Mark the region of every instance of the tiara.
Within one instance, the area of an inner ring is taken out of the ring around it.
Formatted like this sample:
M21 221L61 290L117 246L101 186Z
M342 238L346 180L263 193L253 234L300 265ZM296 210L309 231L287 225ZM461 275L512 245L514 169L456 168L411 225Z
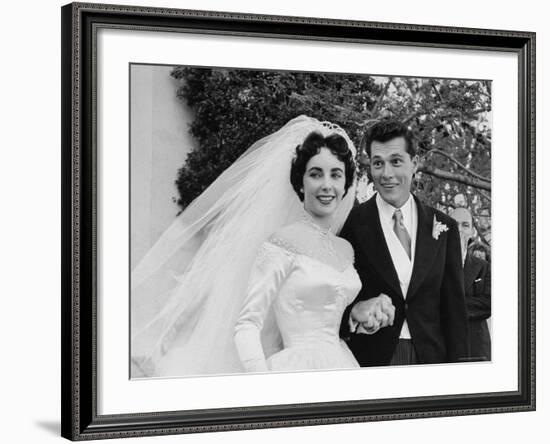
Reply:
M344 129L343 129L338 125L334 123L327 121L324 121L320 122L320 123L324 130L325 129L332 133L333 132L337 133L345 138L350 144L349 148L355 156L356 152L355 146L350 141L349 136Z
M328 121L323 121L321 122L320 122L323 127L331 131L334 131L339 133L343 135L346 134L344 130L338 125Z

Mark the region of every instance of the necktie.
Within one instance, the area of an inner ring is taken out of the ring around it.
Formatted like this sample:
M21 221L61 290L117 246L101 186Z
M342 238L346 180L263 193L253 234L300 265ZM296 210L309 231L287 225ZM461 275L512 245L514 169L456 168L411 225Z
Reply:
M401 210L397 209L394 213L393 217L394 221L394 231L403 247L408 255L409 259L411 258L411 240L409 235L404 225L403 220L403 216Z

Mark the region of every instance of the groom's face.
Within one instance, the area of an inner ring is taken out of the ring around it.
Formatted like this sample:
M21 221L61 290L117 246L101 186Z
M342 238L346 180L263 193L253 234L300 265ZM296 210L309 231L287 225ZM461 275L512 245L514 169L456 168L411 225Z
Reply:
M416 171L418 160L417 156L412 157L406 150L406 140L402 137L398 137L385 142L373 141L371 145L370 167L375 189L386 202L395 207L399 208L406 202L409 197L413 175Z

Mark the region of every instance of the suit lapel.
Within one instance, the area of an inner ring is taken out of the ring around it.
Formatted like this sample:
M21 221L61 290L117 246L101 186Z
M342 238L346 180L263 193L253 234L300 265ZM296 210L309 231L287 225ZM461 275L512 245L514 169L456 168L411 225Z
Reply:
M365 207L361 215L361 221L358 230L358 235L361 247L372 266L376 269L378 273L390 286L397 294L403 297L399 281L384 235L380 222L378 210L375 199L376 195L365 203Z
M414 196L417 207L418 219L414 265L410 283L407 292L407 300L414 296L414 294L426 277L432 265L439 246L438 240L434 239L432 235L434 211L425 206Z
M464 267L464 276L465 288L469 288L473 283L482 265L477 263L468 255L465 262Z

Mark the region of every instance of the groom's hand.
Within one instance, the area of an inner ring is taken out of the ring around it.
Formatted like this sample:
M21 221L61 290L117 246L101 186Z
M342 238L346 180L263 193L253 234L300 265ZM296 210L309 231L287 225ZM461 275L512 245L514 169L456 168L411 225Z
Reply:
M395 308L391 302L391 298L383 293L378 296L364 301L361 301L354 305L351 312L351 320L359 324L354 332L359 333L372 334L376 333L379 329L393 324L395 312Z
M387 321L384 326L394 325L393 324L395 316L395 307L392 302L391 298L385 294L380 294L378 297L380 301L380 309L387 317Z

